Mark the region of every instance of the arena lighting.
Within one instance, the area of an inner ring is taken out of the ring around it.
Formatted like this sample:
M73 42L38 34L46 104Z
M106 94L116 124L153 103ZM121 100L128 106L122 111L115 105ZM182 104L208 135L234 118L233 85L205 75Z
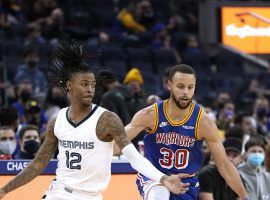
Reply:
M237 49L246 53L255 54L269 54L270 52L270 7L222 7L221 11L222 37L222 43Z

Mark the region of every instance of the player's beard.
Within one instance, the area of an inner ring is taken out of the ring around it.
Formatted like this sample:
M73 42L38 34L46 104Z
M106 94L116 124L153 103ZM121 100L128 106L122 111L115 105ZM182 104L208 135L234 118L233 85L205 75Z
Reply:
M172 92L171 97L172 99L178 108L183 110L187 108L188 108L192 101L194 94L187 103L186 105L181 105L180 100L181 97L178 98L178 101L177 99L173 93Z

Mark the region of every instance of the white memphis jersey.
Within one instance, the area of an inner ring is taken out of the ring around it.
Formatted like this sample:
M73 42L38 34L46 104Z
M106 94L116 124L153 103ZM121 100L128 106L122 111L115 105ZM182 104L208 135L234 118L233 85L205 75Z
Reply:
M98 139L96 135L96 126L101 114L107 110L94 104L92 104L92 110L82 121L75 125L68 117L69 108L64 108L60 110L57 116L54 129L55 135L58 139L58 143L59 153L57 157L58 159L58 166L56 172L56 179L62 183L73 189L94 193L100 193L106 189L110 180L111 174L111 166L113 151L113 142L103 142Z

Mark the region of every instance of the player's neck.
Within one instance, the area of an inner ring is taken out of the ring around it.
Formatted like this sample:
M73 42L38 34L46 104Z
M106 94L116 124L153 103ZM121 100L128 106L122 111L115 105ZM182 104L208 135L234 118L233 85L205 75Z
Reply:
M91 105L87 107L76 104L71 104L70 107L68 115L70 120L71 120L76 123L76 122L81 120L82 119L91 112L93 104L91 104Z
M186 116L189 112L191 104L186 108L181 109L181 108L178 107L172 99L171 98L168 102L167 109L168 109L168 113L171 118L175 118L180 119L187 117Z

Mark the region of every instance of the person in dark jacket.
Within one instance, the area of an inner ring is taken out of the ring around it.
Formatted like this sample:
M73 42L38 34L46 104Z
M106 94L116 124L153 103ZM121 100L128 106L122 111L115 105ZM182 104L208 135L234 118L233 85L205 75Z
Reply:
M199 176L200 190L199 196L199 200L232 200L237 198L237 196L233 191L227 184L224 179L220 174L215 164L208 164L200 170ZM231 137L226 139L223 144L226 151L227 156L230 161L236 166L242 161L241 156L242 146L242 142L240 139Z
M119 82L117 77L111 70L105 69L100 72L98 78L99 76L99 81L101 81L103 86L103 90L107 91L101 96L100 106L101 106L115 113L119 116L125 126L127 124L131 121L132 115L131 108L132 110L132 101L133 95L131 91L127 86L123 85Z

